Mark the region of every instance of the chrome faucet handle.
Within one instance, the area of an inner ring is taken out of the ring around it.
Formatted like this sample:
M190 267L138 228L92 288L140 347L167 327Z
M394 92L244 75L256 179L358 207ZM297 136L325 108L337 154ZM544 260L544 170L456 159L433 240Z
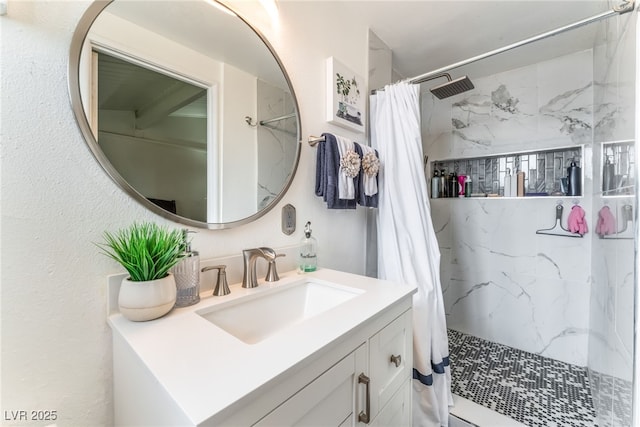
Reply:
M279 278L276 267L276 258L286 256L286 254L275 254L274 252L274 256L273 259L269 259L267 274L265 278L265 281L270 282L274 282L279 280Z
M213 296L222 296L230 294L230 290L228 286L226 275L226 265L218 265L212 266L205 267L200 270L203 272L208 271L214 269L218 269L218 274L215 288L213 292Z
M267 261L271 261L275 260L276 256L277 256L275 251L271 248L267 247L261 247L257 249L262 253L262 255Z

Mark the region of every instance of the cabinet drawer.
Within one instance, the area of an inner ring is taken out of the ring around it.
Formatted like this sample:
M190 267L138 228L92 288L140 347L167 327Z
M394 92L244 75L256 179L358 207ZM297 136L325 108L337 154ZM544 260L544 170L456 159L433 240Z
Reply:
M294 395L258 422L255 426L332 426L353 425L354 400L356 383L356 374L360 372L365 359L366 346L364 344L343 359L323 374Z
M369 361L371 382L371 414L377 414L411 375L413 353L412 348L412 324L411 311L407 311L381 330L370 339L370 357Z

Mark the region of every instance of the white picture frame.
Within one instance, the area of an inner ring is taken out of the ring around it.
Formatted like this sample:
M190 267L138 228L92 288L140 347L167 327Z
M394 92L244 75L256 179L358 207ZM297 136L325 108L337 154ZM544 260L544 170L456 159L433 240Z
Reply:
M327 91L326 110L326 118L327 122L362 133L365 133L366 120L365 103L366 91L364 79L351 70L333 57L329 57L326 61Z

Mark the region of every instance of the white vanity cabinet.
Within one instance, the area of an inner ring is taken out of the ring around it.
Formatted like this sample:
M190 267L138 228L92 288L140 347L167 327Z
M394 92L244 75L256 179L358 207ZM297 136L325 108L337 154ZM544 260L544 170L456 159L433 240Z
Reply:
M115 425L244 426L409 426L411 422L411 378L413 351L412 318L412 298L415 288L329 270L320 270L305 278L342 283L361 290L355 297L332 310L309 319L255 344L244 343L211 324L194 310L175 311L155 322L131 323L116 314L109 319L114 333L114 379ZM301 280L292 274L291 280Z
M366 345L363 344L315 380L255 424L257 426L352 426L356 407L354 398L357 394L359 372L363 372L366 368Z
M316 379L283 403L254 425L259 426L347 426L360 425L393 426L409 426L411 422L411 389L410 378L412 362L412 334L411 311L407 310Z
M411 383L413 355L412 322L411 311L407 311L369 339L369 369L371 381L371 411L375 425L402 426L410 426L411 418Z

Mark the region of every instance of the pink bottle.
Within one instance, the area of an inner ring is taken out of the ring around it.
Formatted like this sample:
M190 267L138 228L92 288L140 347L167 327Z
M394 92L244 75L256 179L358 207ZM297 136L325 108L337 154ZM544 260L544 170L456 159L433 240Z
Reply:
M465 187L466 175L459 175L458 178L458 197L464 197L465 195Z

